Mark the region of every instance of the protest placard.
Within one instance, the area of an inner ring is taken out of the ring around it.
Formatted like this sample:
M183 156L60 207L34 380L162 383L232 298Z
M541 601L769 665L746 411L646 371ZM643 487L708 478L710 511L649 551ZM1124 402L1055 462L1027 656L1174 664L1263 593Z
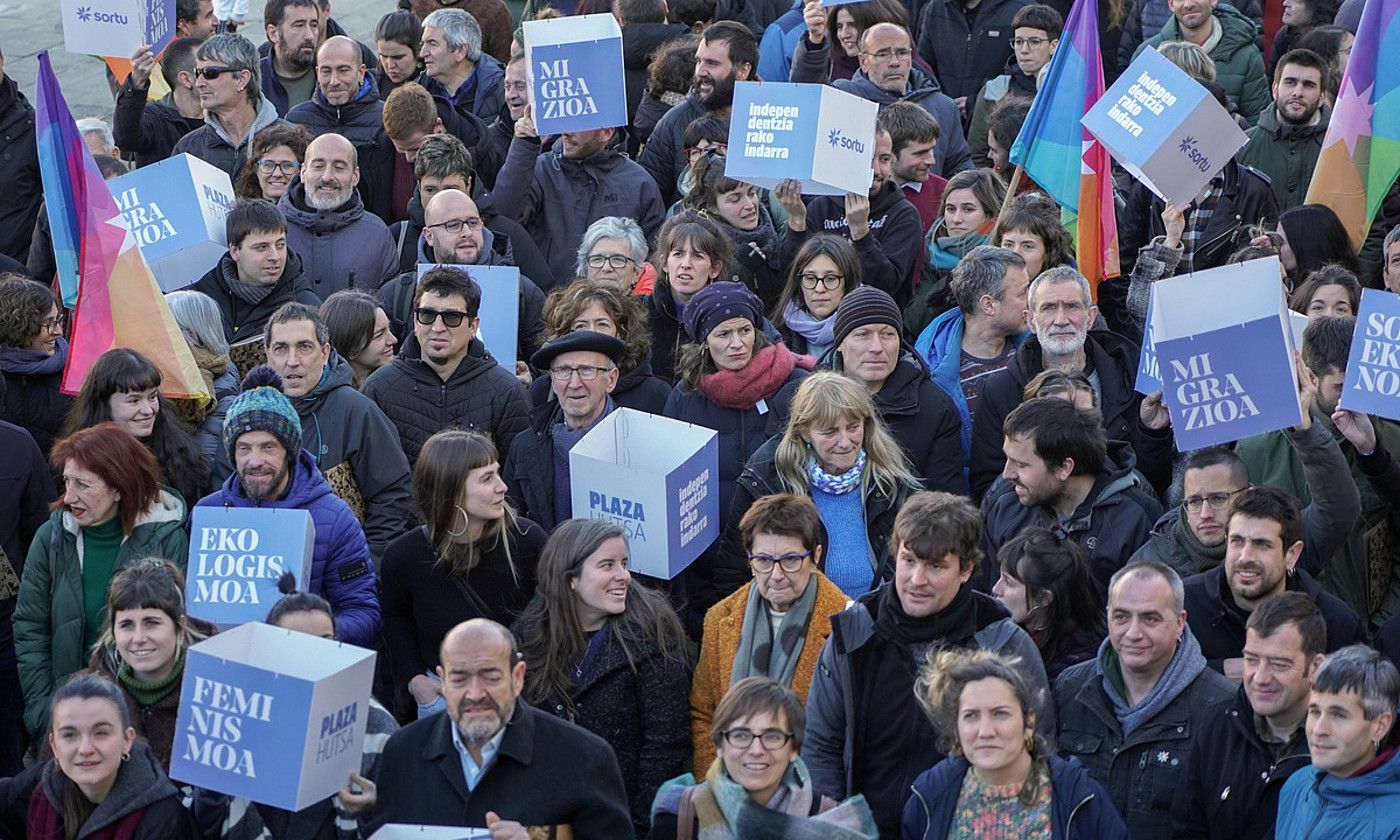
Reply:
M235 627L188 648L170 770L171 779L290 811L298 811L337 792L360 767L375 660L374 651L256 622Z
M370 836L369 840L491 840L491 832L484 828L468 828L428 825L386 824Z
M573 516L577 518L606 518L620 525L627 532L631 569L648 576L670 579L680 572L719 536L717 433L710 429L631 409L619 409L606 416L574 446L569 455Z
M276 581L285 571L294 573L299 590L307 587L314 546L314 523L306 510L275 508L238 508L218 506L198 506L193 509L186 583L187 612L191 615L227 628L263 619L280 596Z
M737 82L730 120L726 166L726 176L760 187L773 188L785 178L801 181L803 195L867 194L872 181L871 161L874 153L875 120L878 109L876 103L826 85L770 82Z
M621 31L613 14L592 14L523 22L527 73L533 106L533 116L539 135L546 135L628 125Z
M153 55L159 56L175 36L176 0L61 0L60 6L65 50L71 53L128 58L143 44L150 46Z
M1157 355L1155 351L1152 318L1155 306L1155 283L1149 290L1149 301L1144 325L1143 340L1140 350L1139 364L1134 388L1139 394L1148 395L1163 389Z
M420 281L426 272L434 268L450 268L464 270L482 291L479 311L480 325L478 337L499 364L514 375L518 343L520 294L520 277L518 268L510 266L483 266L447 265L419 263L417 275Z
M1225 108L1200 84L1154 49L1144 49L1117 81L1082 118L1083 125L1108 149L1115 160L1166 202L1179 205L1189 204L1244 144L1247 137Z
M1283 297L1277 256L1157 281L1152 335L1178 450L1185 451L1228 442L1296 425L1304 418L1297 391L1291 321Z
M1400 296L1386 291L1363 289L1340 402L1342 408L1395 420L1400 419Z
M153 274L165 293L191 285L216 264L228 249L225 218L235 201L235 195L227 173L192 155L182 154L130 172L108 182L118 206Z

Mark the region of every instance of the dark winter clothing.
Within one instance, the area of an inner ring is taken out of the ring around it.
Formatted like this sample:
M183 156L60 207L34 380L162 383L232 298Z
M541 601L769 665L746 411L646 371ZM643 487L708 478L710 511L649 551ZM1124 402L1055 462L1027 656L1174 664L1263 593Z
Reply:
M1129 840L1127 829L1104 788L1076 758L1063 759L1052 756L1048 759L1051 791L1050 836L1056 840ZM901 837L905 840L939 840L950 836L959 795L971 766L965 757L949 757L921 774L913 784L912 795L904 806Z
M518 265L522 274L538 286L552 277L549 267L538 247L523 227L513 218L503 215L498 211L493 196L483 190L479 184L473 183L472 196L485 229L492 234L492 248L499 254L512 260L504 264ZM407 220L390 226L390 237L395 241L399 256L398 272L414 271L422 256L432 253L422 238L424 219L424 207L416 188L407 206Z
M628 23L622 27L622 43L628 122L635 114L649 83L649 64L655 54L668 42L689 33L688 27L678 22L658 23L645 22L641 23Z
M239 138L231 138L215 113L206 111L203 126L185 135L177 141L171 151L171 156L187 152L228 173L232 181L236 182L243 166L252 150L252 140L259 131L273 124L291 125L280 118L277 110L265 97L255 105L256 116L246 135Z
M304 590L324 596L334 609L338 640L350 644L372 648L380 626L380 612L376 586L376 575L363 531L349 506L336 495L316 465L315 457L304 449L299 452L284 495L277 500L258 502L245 495L238 474L231 475L218 490L201 500L197 506L252 507L307 510L311 515L315 533L310 579Z
M515 437L505 458L506 468L502 476L507 483L511 503L522 515L527 516L547 529L552 529L560 522L569 518L556 508L556 462L555 443L552 431L556 425L564 422L563 414L557 401L551 400L531 411L531 427ZM542 381L548 382L548 377L541 377Z
M19 261L24 261L28 255L30 242L42 199L35 127L35 112L16 82L7 75L0 74L0 181L6 188L0 200L0 253Z
M570 826L575 840L628 840L634 836L627 797L616 758L607 742L587 730L534 709L519 698L493 762L472 791L468 791L458 751L453 742L450 719L445 711L410 724L393 735L384 750L378 785L378 798L369 829L390 823L484 826L486 811L527 826Z
M335 209L322 211L313 209L306 201L305 186L298 175L280 199L278 206L287 218L287 246L303 259L308 283L313 292L323 300L338 290L354 288L375 292L386 279L394 275L397 265L397 253L384 222L366 210L358 192L353 192L345 203Z
M618 408L628 408L653 414L661 414L673 384L653 374L650 349L637 366L626 370L619 369L619 379L610 396ZM534 379L528 389L532 410L554 401L549 378L545 375Z
M998 75L1012 54L1010 39L1012 32L1011 22L1015 15L1026 3L1021 0L985 0L977 6L975 15L969 15L958 0L930 0L920 13L917 53L934 68L934 75L940 80L947 95L952 98L973 97L986 81Z
M285 117L292 108L302 103L290 101L290 95L276 70L270 41L267 41L265 50L260 49L259 80L263 99L271 103L279 116ZM309 68L306 72L312 75L314 84L315 67Z
M961 420L954 402L932 381L926 367L913 354L904 353L893 371L873 397L877 412L904 453L914 473L922 479L926 489L965 495L966 486L963 468Z
M251 304L230 291L230 283L237 280L237 266L228 254L221 255L219 263L188 288L210 296L218 304L223 321L225 337L232 345L251 340L260 341L266 322L285 303L296 302L319 308L321 300L313 290L303 270L301 258L289 248L282 273L273 290L264 300L256 304Z
M448 92L441 83L425 74L422 80L423 85L434 97L446 99L458 113L475 115L487 123L503 113L509 114L504 102L504 67L500 61L488 54L481 54L472 73L456 91Z
M383 103L380 99L373 79L367 73L359 89L349 102L343 105L333 105L328 102L319 87L310 99L291 108L285 117L288 122L304 126L314 137L328 133L336 133L346 138L360 151L376 143L383 129Z
M677 199L676 187L678 176L688 164L683 141L684 129L694 120L709 113L700 102L698 95L692 92L668 110L655 124L648 136L641 138L645 144L638 162L652 177L660 191L661 200L666 207ZM634 121L634 126L638 124L643 116L641 108L648 103L644 100Z
M140 168L168 158L177 142L185 135L205 125L203 116L189 117L182 115L174 103L172 93L155 102L148 102L149 83L141 88L134 87L134 78L129 75L118 91L112 124L113 140L125 155L135 155L136 168Z
M1247 143L1235 156L1240 164L1252 167L1268 177L1279 213L1303 205L1331 117L1331 108L1325 104L1319 109L1317 122L1310 125L1293 125L1280 123L1276 106L1272 104L1258 115L1258 124L1246 131Z
M467 352L446 383L423 361L417 339L410 336L393 362L372 374L362 387L363 393L377 404L395 425L410 464L416 461L419 451L431 435L445 428L460 428L478 431L491 437L499 453L509 452L511 439L528 426L528 403L523 389L513 375L502 368L478 339L473 339Z
M1007 63L1002 74L989 80L983 85L974 98L969 100L970 118L967 141L975 167L991 168L988 140L988 118L998 104L1009 97L1033 100L1037 91L1037 79L1022 72L1014 56Z
M67 339L59 338L53 355L45 355L38 351L13 347L0 349L0 381L4 381L0 393L0 419L28 430L46 456L62 429L73 400L72 396L62 393L61 384L68 348Z
M659 283L645 299L652 339L653 354L652 358L655 375L665 381L674 383L676 379L676 365L681 347L688 342L678 317L678 305L668 285L664 283Z
M381 130L374 143L361 152L359 161L361 178L359 189L368 210L386 221L403 218L403 208L393 206L394 176L396 166L407 166L411 173L412 165L399 155L392 142ZM489 134L486 122L472 114L459 113L444 99L435 97L434 102L444 132L458 137L472 154L474 181L479 181L485 189L493 186L496 173L504 160L504 147L498 151Z
M1216 82L1238 108L1241 116L1252 125L1271 103L1270 84L1258 43L1260 25L1226 2L1215 5L1213 17L1221 29L1221 38L1209 53L1215 64ZM1154 49L1162 42L1183 40L1176 16L1171 16L1157 35L1147 38L1134 55L1148 48Z
M56 496L52 474L42 452L26 429L0 420L0 451L6 452L6 458L0 460L0 668L14 667L13 638L10 620L15 604L17 582L23 570L26 553L36 533L50 517L48 505Z

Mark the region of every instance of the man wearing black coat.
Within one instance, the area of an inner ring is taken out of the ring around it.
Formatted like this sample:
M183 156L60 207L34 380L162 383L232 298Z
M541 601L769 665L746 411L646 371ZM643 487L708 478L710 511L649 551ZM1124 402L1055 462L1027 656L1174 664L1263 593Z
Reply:
M666 42L689 33L689 29L684 23L668 22L668 10L665 0L623 0L615 4L621 27L627 109L630 124L648 84L650 63L655 54Z
M157 61L146 46L141 47L132 58L132 70L118 91L113 117L112 132L117 146L126 154L134 154L137 168L167 159L181 137L204 126L204 112L194 88L195 53L202 40L195 38L181 38L171 43L161 56L160 63L163 76L170 85L170 93L156 102L148 102L151 71Z
M621 774L611 747L602 739L573 724L532 708L520 699L527 665L520 657L513 637L503 626L486 619L473 619L454 628L442 642L439 673L447 709L397 731L384 747L375 804L368 832L390 823L486 827L495 831L543 829L551 833L566 827L576 840L626 840L635 836Z
M337 133L349 140L363 156L381 135L383 106L373 80L360 62L359 48L354 40L342 35L327 39L317 52L317 87L311 98L291 108L285 117L288 121L306 127L313 137L328 133Z
M0 194L0 253L23 262L29 251L30 239L42 200L35 128L35 112L15 81L4 73L4 56L0 52L0 183L6 186Z

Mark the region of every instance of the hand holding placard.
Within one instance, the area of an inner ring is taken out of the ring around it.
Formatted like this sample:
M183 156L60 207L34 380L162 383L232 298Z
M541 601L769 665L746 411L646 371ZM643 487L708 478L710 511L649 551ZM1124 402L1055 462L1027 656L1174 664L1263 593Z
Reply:
M828 16L826 11L823 7L821 0L804 0L803 18L807 33L806 37L813 45L821 45L825 41Z

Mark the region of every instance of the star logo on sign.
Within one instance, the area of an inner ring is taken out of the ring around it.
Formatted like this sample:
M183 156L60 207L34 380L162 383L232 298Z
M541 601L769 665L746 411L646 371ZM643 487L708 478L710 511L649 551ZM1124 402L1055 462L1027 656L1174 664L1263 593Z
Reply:
M1347 78L1343 89L1338 96L1327 135L1325 145L1329 146L1339 142L1346 144L1349 154L1354 155L1359 137L1371 135L1371 124L1375 106L1372 102L1374 90L1374 83L1361 92L1356 91L1354 80Z
M828 143L833 146L837 145L838 140L840 136L840 130L835 128L834 128L829 131L827 139Z
M90 20L92 15L91 7L86 6L82 6L78 8L76 13L79 20L85 22Z
M1180 141L1179 151L1184 152L1188 152L1195 142L1194 136L1187 136Z

